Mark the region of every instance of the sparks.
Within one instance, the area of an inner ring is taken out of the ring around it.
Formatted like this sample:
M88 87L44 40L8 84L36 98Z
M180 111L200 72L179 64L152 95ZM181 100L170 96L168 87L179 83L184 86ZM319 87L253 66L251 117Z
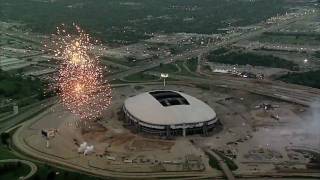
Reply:
M83 31L80 27L75 25L76 35L65 34L66 30L65 29L57 28L57 34L55 35L57 40L53 41L53 51L56 58L61 60L59 63L58 75L54 78L54 82L53 84L57 90L58 94L63 105L74 114L79 115L81 119L92 119L101 116L103 110L107 109L111 103L111 88L109 83L103 77L104 68L99 65L99 56L93 51L96 51L95 45L91 42L97 42L92 40L90 36Z

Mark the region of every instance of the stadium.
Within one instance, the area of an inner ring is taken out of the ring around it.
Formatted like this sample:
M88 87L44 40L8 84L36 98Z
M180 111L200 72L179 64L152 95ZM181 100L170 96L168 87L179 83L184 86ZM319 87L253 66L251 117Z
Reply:
M158 90L143 93L126 99L123 106L124 118L125 123L133 127L139 132L145 132L145 133L168 137L173 136L184 136L194 134L201 134L206 136L217 127L220 126L216 113L210 106L198 99L189 95L176 91Z

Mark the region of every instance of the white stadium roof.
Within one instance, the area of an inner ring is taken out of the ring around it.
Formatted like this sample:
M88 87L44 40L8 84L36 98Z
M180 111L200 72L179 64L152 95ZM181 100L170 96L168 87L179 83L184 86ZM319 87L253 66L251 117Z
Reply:
M155 125L168 125L191 124L200 123L202 122L211 121L216 118L216 114L214 110L209 106L207 104L196 98L180 92L174 91L160 90L158 91L154 91L143 93L133 97L128 98L124 103L126 110L133 116L143 122Z

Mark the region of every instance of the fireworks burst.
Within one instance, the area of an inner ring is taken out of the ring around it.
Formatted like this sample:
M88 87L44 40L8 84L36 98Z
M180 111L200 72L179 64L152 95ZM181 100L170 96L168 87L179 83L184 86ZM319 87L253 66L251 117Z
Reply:
M74 26L76 30L76 35L67 34L64 28L57 28L57 32L56 39L58 40L53 41L53 51L56 58L60 59L58 74L54 79L54 83L53 84L63 105L73 113L80 116L81 119L92 119L100 116L105 109L111 104L111 88L109 83L105 80L104 81L103 73L105 69L99 65L99 57L95 51L97 50L96 46L93 42L92 38L79 27L75 25Z

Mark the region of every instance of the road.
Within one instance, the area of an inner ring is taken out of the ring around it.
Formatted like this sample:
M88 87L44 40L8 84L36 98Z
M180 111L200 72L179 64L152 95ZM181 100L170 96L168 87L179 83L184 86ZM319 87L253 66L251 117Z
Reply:
M28 174L20 178L23 180L31 178L37 171L37 166L32 162L24 160L16 159L7 159L5 160L0 160L0 164L3 163L15 163L19 162L28 166L29 166L30 170Z
M270 31L275 31L275 30L283 28L295 22L304 18L306 17L304 16L300 17L297 17L287 21L283 22L280 24L276 24L271 26L267 28L264 28L249 32L248 33L233 37L229 39L219 43L213 44L188 51L185 52L181 54L170 57L164 58L145 65L143 66L136 67L132 67L128 70L123 72L116 73L107 77L109 80L120 79L133 74L141 72L160 66L160 64L163 64L172 63L178 60L185 59L187 59L191 57L196 57L200 55L204 54L221 47L235 43L241 40L248 39L259 35L265 32Z
M320 96L320 90L318 89L297 85L284 83L279 81L261 81L249 79L230 77L232 76L214 75L207 77L196 77L177 75L171 75L171 78L197 83L211 85L228 88L243 90L253 93L266 96L272 97L286 101L295 103L306 106L310 106L316 101L317 101Z
M45 100L41 102L37 102L35 106L32 107L26 111L20 113L10 118L0 122L0 135L3 131L4 132L10 128L20 123L21 123L29 118L46 109L52 105L55 101L51 99L52 100ZM32 106L31 104L30 106Z
M17 148L21 150L30 156L40 160L54 164L62 165L63 166L92 174L95 174L103 176L112 177L123 178L136 178L136 179L152 177L160 178L167 177L195 177L199 178L208 177L214 177L210 173L204 172L192 172L174 173L170 172L154 173L135 173L133 177L132 177L132 173L117 172L110 170L103 169L99 169L92 167L86 167L71 163L66 160L54 157L42 152L37 151L29 146L23 141L23 137L22 133L24 128L27 128L39 119L35 117L23 124L23 127L17 130L13 137L13 142ZM251 80L246 80L240 81L233 78L227 77L222 77L218 76L221 81L196 77L180 76L179 75L178 79L186 79L187 82L200 83L213 84L218 85L224 83L230 83L230 88L232 88L233 83L242 83L247 82L250 86ZM242 175L237 174L237 176L250 177L254 177L265 176L265 174L240 174ZM225 168L225 165L220 164L226 174L231 180L233 176L230 176L230 171ZM275 177L287 176L292 174L281 173L283 174L276 173L274 174L269 174ZM151 83L133 83L136 84L158 84L162 82L153 82ZM319 177L319 173L306 175L314 177ZM293 91L299 92L303 95L304 90L298 89ZM265 92L270 91L265 87L261 87ZM284 86L279 86L278 88L282 89ZM122 84L118 86L129 85L127 84ZM289 85L288 91L292 90ZM38 115L42 117L42 113ZM251 91L251 88L246 89ZM308 88L304 87L307 91ZM243 88L247 88L244 85ZM47 112L43 112L44 115ZM215 157L219 160L220 162L219 158ZM311 95L311 93L307 95Z
M285 83L280 81L273 81L263 80L249 79L220 74L218 75L209 75L203 74L196 76L189 76L183 75L171 74L170 78L178 80L195 84L203 84L221 87L242 90L261 95L283 100L284 101L290 102L298 104L305 106L312 106L314 102L318 101L320 96L320 91L319 89L298 85ZM147 72L151 75L159 76L159 72ZM195 74L195 72L190 72L191 74Z
M193 77L177 75L174 75L173 78L190 82L207 84L229 88L243 89L258 94L270 96L305 105L310 105L316 97L320 95L320 90L295 85L291 85L279 82L270 82L264 81L259 83L253 80L243 79L218 75L214 75L198 77ZM18 149L31 156L37 159L64 166L81 171L93 174L98 174L102 176L109 176L122 178L138 178L136 179L155 177L159 178L164 177L189 177L193 176L201 178L202 177L213 177L212 175L206 172L185 172L181 173L173 172L145 173L135 173L133 177L132 173L117 172L109 170L84 167L77 164L73 164L65 160L53 157L41 152L39 152L25 144L21 133L24 128L28 128L32 123L39 119L33 116L28 122L24 123L22 128L18 129L13 136L13 142ZM264 32L279 29L299 20L300 18L296 18L271 27L255 31L232 38L220 43L210 45L207 47L201 47L197 49L183 53L183 54L158 60L142 67L132 67L126 71L114 74L108 77L109 80L117 79L121 79L127 76L154 68L162 64L171 63L178 60L197 56L218 48L227 45L258 35ZM228 178L235 179L224 163L220 163L222 168ZM221 162L222 162L220 157L215 157ZM13 123L19 123L18 121Z

